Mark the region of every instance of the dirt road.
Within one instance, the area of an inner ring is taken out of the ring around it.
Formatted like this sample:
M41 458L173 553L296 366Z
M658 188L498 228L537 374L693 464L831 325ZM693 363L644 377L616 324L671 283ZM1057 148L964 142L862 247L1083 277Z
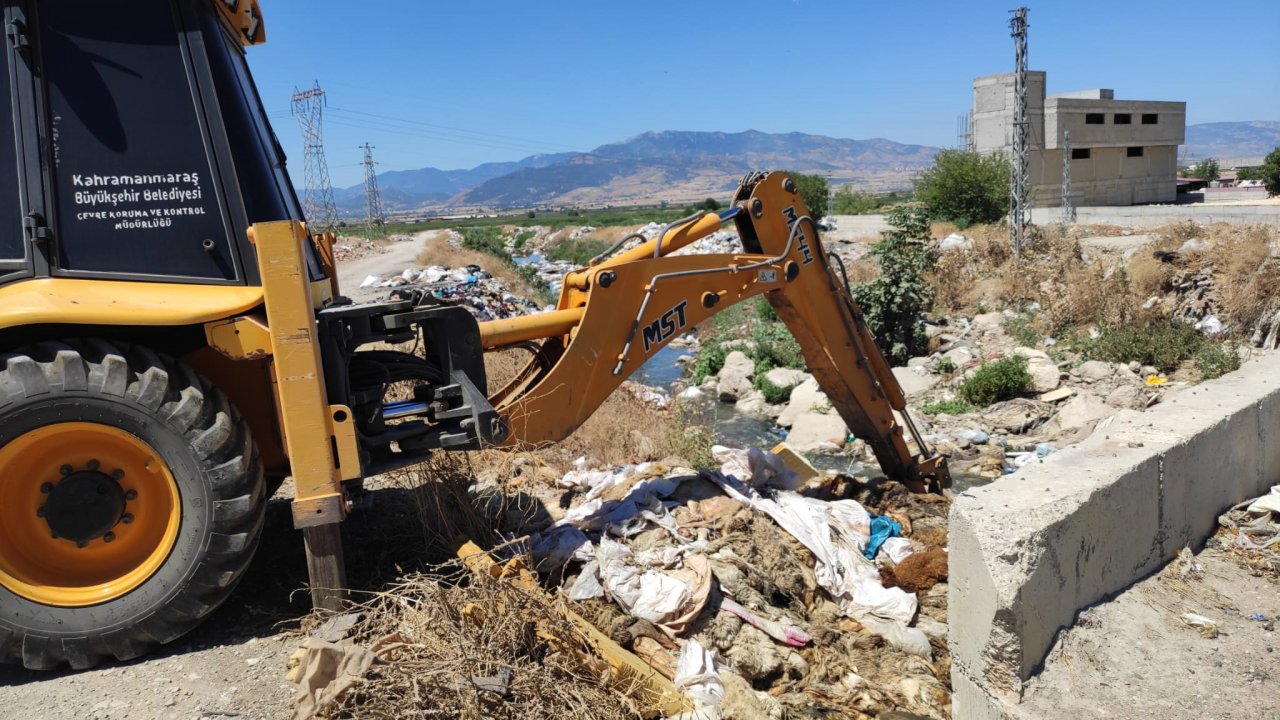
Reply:
M414 264L425 243L439 231L429 231L415 234L412 241L393 242L383 247L382 252L357 258L348 262L340 263L338 269L339 285L344 295L358 302L363 302L386 294L387 290L383 288L360 289L360 284L370 275L378 275L402 271L406 267Z

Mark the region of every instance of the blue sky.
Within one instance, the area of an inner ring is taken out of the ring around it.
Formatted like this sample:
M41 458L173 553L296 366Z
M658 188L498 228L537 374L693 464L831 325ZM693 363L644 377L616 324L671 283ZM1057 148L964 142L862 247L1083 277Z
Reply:
M649 130L804 132L857 139L884 137L901 142L945 146L955 143L957 117L969 108L972 77L1013 69L1013 49L1006 22L1015 0L916 0L909 2L850 0L739 0L735 2L624 2L560 0L554 2L381 0L357 4L335 0L262 0L269 43L250 50L250 61L269 112L296 173L301 167L301 142L288 102L294 88L318 81L330 93L325 142L334 185L353 185L361 179L359 144L372 142L382 171L423 167L459 168L546 152L583 151ZM1188 101L1188 123L1239 120L1280 120L1280 3L1276 0L1056 0L1030 5L1029 66L1048 72L1049 93L1096 87L1114 88L1118 98Z

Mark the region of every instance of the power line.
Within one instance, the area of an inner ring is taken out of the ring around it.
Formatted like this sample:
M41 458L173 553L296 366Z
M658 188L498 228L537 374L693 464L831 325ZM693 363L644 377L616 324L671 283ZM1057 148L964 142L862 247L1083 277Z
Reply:
M1027 104L1027 7L1020 7L1012 11L1014 15L1010 22L1011 34L1015 44L1015 104L1013 124L1014 136L1013 164L1011 182L1010 234L1016 257L1020 257L1029 213L1029 189L1030 183L1028 138L1029 124Z
M367 142L360 147L364 150L365 186L366 208L366 222L370 229L383 226L385 219L377 178L376 165L372 153L373 147Z
M326 104L325 92L317 82L310 90L295 90L292 99L292 112L297 119L302 133L304 150L304 209L313 229L320 231L332 230L337 224L337 213L323 143L323 110Z

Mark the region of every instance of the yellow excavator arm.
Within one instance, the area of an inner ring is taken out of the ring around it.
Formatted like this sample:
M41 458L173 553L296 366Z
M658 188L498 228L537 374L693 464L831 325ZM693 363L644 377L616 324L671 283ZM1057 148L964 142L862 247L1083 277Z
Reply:
M783 173L748 175L727 213L703 213L669 226L658 238L619 254L608 253L566 276L556 311L480 324L481 341L487 349L499 349L540 339L526 368L489 401L510 428L503 444L514 447L538 446L561 440L580 426L619 385L671 340L729 306L763 293L799 343L809 369L853 434L870 445L885 473L918 491L942 489L950 484L944 458L930 453L909 419L902 390L877 347L842 276L836 273L793 181ZM672 256L673 252L717 231L725 221L734 223L745 248L742 254L699 254ZM903 430L911 435L917 451L910 450Z

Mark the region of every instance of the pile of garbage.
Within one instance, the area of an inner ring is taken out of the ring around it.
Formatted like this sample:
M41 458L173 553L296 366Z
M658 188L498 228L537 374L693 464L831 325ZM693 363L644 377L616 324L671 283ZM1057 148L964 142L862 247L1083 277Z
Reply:
M574 496L562 518L529 536L525 546L539 572L560 582L563 595L589 609L607 634L673 682L691 704L690 718L811 716L863 718L899 708L927 718L949 718L949 657L946 645L946 501L940 497L911 495L895 482L868 483L832 473L822 475L789 450L779 447L779 453L714 447L720 470L697 470L646 463L605 470L574 469L557 483Z
M414 299L418 296L428 296L465 306L481 321L506 318L540 312L543 308L527 298L511 293L502 281L494 277L477 265L469 265L463 268L449 268L437 266L407 268L399 274L385 276L369 275L360 285L360 289L389 288L395 289L385 299Z
M1280 578L1280 484L1272 487L1269 493L1258 498L1240 503L1219 517L1220 532L1218 536L1228 554L1235 556L1256 573L1274 578Z

